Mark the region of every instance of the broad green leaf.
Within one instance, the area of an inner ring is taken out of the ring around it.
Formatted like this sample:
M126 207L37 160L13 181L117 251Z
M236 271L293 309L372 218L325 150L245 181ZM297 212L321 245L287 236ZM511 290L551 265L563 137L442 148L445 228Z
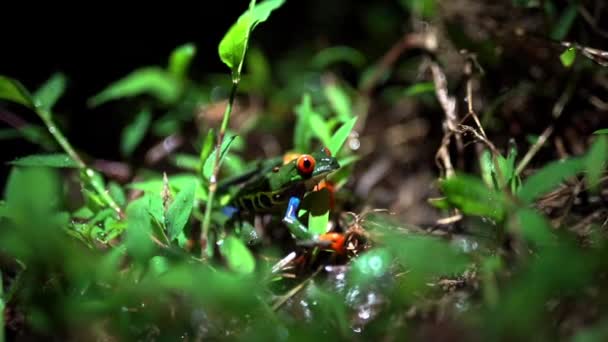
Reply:
M20 104L32 109L36 108L31 95L25 87L18 81L8 77L0 75L0 100L8 101Z
M132 202L131 202L127 208L126 213L127 217L126 246L130 254L140 261L146 260L153 254L154 246L152 239L151 240L152 232L151 215L149 214L150 200L150 196L144 196Z
M555 25L550 35L552 39L557 40L563 40L569 32L577 16L578 12L578 5L574 3L568 6L564 11Z
M608 129L601 129L596 131L592 134L608 134Z
M541 215L533 209L523 208L516 211L517 223L516 228L523 238L536 244L542 247L547 246L553 242L555 242L554 237L551 232L552 230L548 221Z
M309 113L309 124L312 131L315 136L320 139L324 146L329 146L331 142L331 136L330 129L325 121L321 115L313 112Z
M322 50L314 56L311 63L315 68L324 69L335 63L345 62L358 68L363 66L366 61L365 55L359 51L349 46L334 46Z
M166 219L166 223L169 239L174 240L182 232L190 217L195 201L195 184L193 181L192 183L179 192L172 203L167 212Z
M310 202L311 206L309 211L308 230L313 234L317 234L319 235L327 232L327 226L329 221L330 201L330 194L328 190L324 188L322 190L309 193L306 200Z
M180 153L176 154L172 157L172 161L175 166L184 169L195 171L198 169L199 165L199 159L197 156L188 154Z
M220 59L231 69L233 81L240 79L240 71L247 47L250 34L258 24L267 20L271 12L283 5L286 0L267 0L255 5L255 1L252 1L252 6L246 12L241 15L235 24L233 24L221 41L218 48Z
M305 92L300 103L295 109L297 116L294 131L294 139L293 144L295 151L303 153L309 149L309 143L312 136L312 132L310 124L310 116L315 113L312 107L311 95Z
M143 109L137 114L132 122L123 129L121 137L121 143L120 147L122 155L126 157L131 155L137 147L141 142L145 136L151 121L151 113L148 109Z
M78 164L67 154L41 154L37 155L32 155L20 158L9 163L17 166L40 167L67 168L78 168Z
M506 202L504 195L489 188L478 178L469 175L462 174L456 175L444 180L439 184L449 203L457 208L461 209L463 213L471 215L489 217L500 220L504 217Z
M340 121L345 122L351 119L353 116L351 101L346 92L340 86L333 84L325 87L324 90L325 95L328 100L333 111L337 114Z
M24 219L34 216L37 219L44 219L43 216L48 215L59 208L61 204L63 195L60 182L58 175L54 170L45 168L29 167L27 168L12 168L7 181L5 192L5 196L7 209L11 216L16 215Z
M406 88L403 92L403 96L410 97L412 97L420 94L429 93L433 93L435 90L435 86L433 82L422 82L420 83L414 84Z
M122 207L123 206L127 203L127 200L126 195L122 187L117 183L113 181L111 181L108 185L108 190L111 197L115 200L118 205Z
M251 252L241 240L233 236L228 236L222 243L220 249L221 252L228 264L229 268L236 272L244 274L252 273L255 269L255 260Z
M346 141L351 132L355 125L358 117L353 117L348 121L341 126L334 134L331 138L328 147L333 155L338 155L343 145Z
M571 67L575 60L576 56L576 49L574 48L569 48L560 55L560 59L564 67Z
M175 78L180 80L184 79L190 65L197 51L196 47L193 43L188 43L178 47L172 51L169 61L168 70Z
M61 96L64 92L66 87L66 76L62 73L55 73L51 78L42 85L33 95L34 100L36 107L40 108L46 111L50 111Z
M217 156L216 157L217 151L217 146L210 155L209 153L207 158L203 167L203 175L204 179L209 180L213 172L214 167ZM225 136L222 142L220 157L219 164L220 168L228 151L232 143L237 136L234 135L229 137Z
M588 186L593 189L596 189L599 183L602 174L606 169L606 164L608 161L608 138L600 135L597 139L592 146L585 159L585 166L587 173L587 178Z
M182 88L180 82L172 75L163 69L156 67L146 67L134 71L123 78L115 82L93 97L88 102L90 106L98 106L109 101L133 97L145 94L153 96L164 104L169 104L173 103L179 98Z
M549 192L553 190L564 181L582 171L584 167L584 162L580 159L575 158L562 161L557 161L550 163L525 180L524 181L518 193L518 197L525 203L530 203Z

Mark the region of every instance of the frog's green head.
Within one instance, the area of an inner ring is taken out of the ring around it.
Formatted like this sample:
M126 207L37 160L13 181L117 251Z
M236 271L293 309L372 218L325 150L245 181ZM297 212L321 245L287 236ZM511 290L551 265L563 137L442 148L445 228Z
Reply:
M275 177L271 177L271 183L273 178L282 183L282 186L288 186L303 182L309 191L320 181L332 172L340 168L340 166L336 158L331 155L330 151L326 147L310 154L302 154L288 162L279 168L275 169Z

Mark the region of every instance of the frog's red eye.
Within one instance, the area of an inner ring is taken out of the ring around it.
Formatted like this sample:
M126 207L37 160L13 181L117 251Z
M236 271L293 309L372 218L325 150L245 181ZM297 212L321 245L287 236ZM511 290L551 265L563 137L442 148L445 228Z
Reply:
M331 151L326 147L324 147L323 150L325 154L329 157L331 157Z
M301 155L297 160L297 168L300 173L304 176L308 176L311 175L314 170L316 161L315 160L311 155Z

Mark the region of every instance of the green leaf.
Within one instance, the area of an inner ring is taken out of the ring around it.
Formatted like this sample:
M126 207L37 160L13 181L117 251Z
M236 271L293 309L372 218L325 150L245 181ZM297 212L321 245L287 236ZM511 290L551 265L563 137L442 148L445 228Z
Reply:
M217 146L210 155L209 154L205 162L203 169L203 175L204 179L209 180L212 174L215 163L217 151ZM226 136L223 140L222 143L219 164L220 168L226 155L230 147L230 146L237 136L235 135L230 137Z
M125 244L130 254L140 261L147 260L152 254L154 249L154 245L151 238L152 232L151 215L149 214L150 208L150 196L144 196L130 203L126 210L127 216L127 227Z
M117 183L113 181L111 181L108 185L108 191L110 195L116 202L120 207L123 207L127 202L126 194L125 193L121 186Z
M403 96L410 97L411 97L422 94L429 93L433 93L435 90L435 86L433 82L422 82L420 83L414 84L406 88L403 92Z
M173 103L179 98L182 88L180 82L172 75L163 69L156 67L146 67L134 71L123 78L115 82L93 97L88 101L89 105L93 107L98 106L109 101L125 98L129 98L145 94L152 96L165 104L169 104Z
M308 228L311 233L320 235L326 233L329 220L330 202L330 194L328 190L324 188L322 190L309 193L307 197L307 201L310 201L311 205L309 212Z
M592 134L608 134L608 128L606 129L601 129L597 130Z
M315 136L320 139L324 146L329 146L331 142L331 136L330 129L325 121L321 115L313 112L309 113L309 124L312 131Z
M221 41L218 48L220 59L232 70L232 77L234 81L240 79L240 71L247 47L250 34L258 24L267 20L271 12L283 5L286 0L267 0L255 6L252 0L252 6L246 12L241 15L235 24L233 24Z
M341 62L345 62L358 68L363 66L366 61L365 55L359 51L349 46L334 46L322 50L315 55L312 60L312 64L315 68L324 69L333 64Z
M568 68L569 67L574 63L576 56L576 49L574 48L569 48L560 55L560 59L563 65L564 66Z
M357 117L353 117L339 128L331 138L328 147L333 155L337 155L346 141L351 132L355 125L358 118Z
M150 259L149 263L150 267L151 268L154 275L159 276L163 274L169 270L169 264L168 259L162 256L155 256Z
M550 163L524 181L518 193L518 197L525 203L528 204L532 202L536 199L555 189L560 184L567 179L574 176L583 170L584 164L582 160L574 158L563 161L557 161Z
M179 154L175 154L172 158L172 161L175 166L180 168L189 170L194 171L198 170L199 164L199 159L197 156L188 154L178 153Z
M462 210L465 214L488 217L500 220L504 217L506 208L506 200L503 194L490 189L478 178L469 175L459 174L444 180L440 183L441 188L446 197L446 200L453 206Z
M563 40L566 36L570 30L577 16L578 12L578 5L574 3L566 8L553 28L552 33L551 31L550 37L554 40Z
M585 167L588 175L587 178L587 182L589 187L596 190L599 183L602 174L606 168L606 164L608 161L608 138L604 136L599 136L593 144L590 149L585 159Z
M131 155L144 138L149 127L151 120L151 112L147 109L143 109L137 114L132 122L123 129L121 139L121 143L120 148L122 155L126 157Z
M252 273L255 269L255 260L251 252L241 240L233 236L228 236L222 243L220 250L227 262L229 267L234 271L239 273L246 274Z
M23 85L18 81L8 77L0 75L0 100L8 101L23 105L31 109L35 109L35 106L31 95Z
M169 60L168 70L175 78L180 80L184 79L190 65L197 51L196 47L193 43L188 43L178 47L172 51Z
M200 169L202 169L213 148L215 139L214 140L215 137L213 129L209 129L202 146L199 159L200 159Z
M496 188L496 184L494 182L495 178L494 177L495 174L494 169L494 164L492 158L492 153L488 149L484 149L480 157L480 169L482 178L487 187Z
M66 87L66 76L62 73L55 73L50 79L45 82L34 94L33 96L36 107L38 107L46 111L50 111L57 101L61 96L64 92Z
M179 192L172 203L167 212L166 219L166 224L169 238L171 241L177 238L180 233L182 232L190 217L195 201L195 183L192 183Z
M342 88L334 84L332 84L325 87L324 90L325 95L327 98L333 111L337 114L340 121L345 122L351 119L353 115L351 101L347 94Z
M295 109L297 116L294 131L294 138L293 145L295 150L301 153L303 153L309 149L309 143L312 136L312 131L310 127L310 116L315 114L315 113L312 107L311 95L307 93L302 96L301 102Z
M246 61L247 67L247 77L250 83L250 90L253 92L262 92L267 89L272 85L271 78L271 67L267 59L259 48L254 49L248 49Z
M546 246L554 242L554 238L550 224L545 218L533 209L523 208L516 211L517 224L516 228L526 240L533 242L541 247Z
M41 154L37 155L32 155L20 158L8 163L17 166L38 167L68 168L78 168L78 164L67 154Z
M196 175L188 173L181 174L175 174L168 178L171 190L177 192L181 191L191 184L193 182L197 184L196 191L196 198L202 200L206 200L207 196L205 187L203 187L201 181ZM131 183L127 187L131 189L137 189L156 196L160 195L163 188L163 181L162 177L155 177L144 181Z

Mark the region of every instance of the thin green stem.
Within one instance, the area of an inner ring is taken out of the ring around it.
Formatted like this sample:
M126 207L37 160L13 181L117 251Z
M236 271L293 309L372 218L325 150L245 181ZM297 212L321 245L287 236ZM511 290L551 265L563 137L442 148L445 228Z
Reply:
M236 93L238 86L238 79L233 81L230 95L228 103L224 113L222 124L218 136L216 146L216 156L213 171L209 181L209 187L207 203L204 216L201 240L206 243L208 239L208 235L210 224L211 213L214 199L217 188L217 184L219 171L219 165L221 152L221 148L228 125L231 114ZM201 253L205 253L206 248L203 249Z
M4 342L5 340L5 325L4 318L5 304L6 304L3 291L3 284L2 273L0 270L0 342Z
M123 214L122 211L118 205L105 189L94 179L94 171L88 167L59 129L52 120L50 113L39 110L37 112L51 134L62 148L70 157L71 159L75 161L83 176L86 182L98 193L108 206L112 208L120 218Z

